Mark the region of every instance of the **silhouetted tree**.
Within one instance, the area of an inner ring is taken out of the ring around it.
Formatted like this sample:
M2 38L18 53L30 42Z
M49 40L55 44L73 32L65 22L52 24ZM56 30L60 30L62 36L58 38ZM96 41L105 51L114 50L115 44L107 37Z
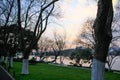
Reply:
M76 43L81 45L84 46L90 47L94 49L95 45L95 36L94 31L92 25L93 27L94 20L90 18L89 18L83 23L82 27L83 27L81 31L77 37L76 42ZM110 45L110 49L112 47L118 47L118 43L120 40L120 31L119 18L120 16L119 9L117 9L114 14L115 14L113 20L112 25L111 29L112 27L112 33L113 35L112 40ZM108 54L107 61L106 61L109 67L109 71L111 70L113 63L111 66L112 60L114 60L114 58L118 55L112 55ZM117 52L115 51L116 52L111 52L113 53Z
M55 30L53 34L54 36L54 41L56 46L57 52L56 50L57 53L55 55L55 61L59 55L60 57L60 64L64 64L63 63L62 50L64 50L64 49L66 45L66 34L64 33L63 35L59 33L58 34ZM55 49L55 48L54 47L54 49Z
M6 27L2 26L1 25L0 32L0 38L3 43L5 41L3 40L5 36L4 35L4 30L7 30L6 31L6 34L9 34L8 39L6 43L6 46L5 51L6 49L9 54L6 55L5 53L4 56L7 55L5 56L9 56L11 61L11 63L13 62L12 59L13 61L13 57L19 49L20 50L21 50L20 35L21 34L17 32L19 32L18 26L15 24L14 24L7 26L6 29L4 28ZM22 32L23 31L25 36L24 37L26 45L29 45L30 43L30 41L33 36L33 31L27 30L26 30L22 28ZM34 47L35 49L38 48L36 44ZM12 68L12 64L11 64L11 65ZM36 38L35 36L34 38ZM3 45L4 47L4 44Z
M89 18L83 23L82 27L83 27L81 31L78 35L75 41L78 46L82 45L80 46L83 46L88 47L94 49L95 42L94 37L95 39L94 32L94 31L92 27L94 22L94 19L90 18ZM78 44L79 44L79 45L78 45Z
M40 39L38 43L39 47L39 51L40 49L39 53L40 61L44 61L45 57L47 60L47 57L49 57L51 51L53 51L52 48L52 47L54 43L55 42L51 39L47 37L46 37L43 35Z
M19 31L21 36L20 39L21 39L21 43L23 54L23 61L22 70L22 74L26 74L30 73L28 71L28 59L30 52L37 43L39 40L41 36L46 29L48 25L49 19L49 18L51 15L52 13L52 17L54 15L53 12L55 6L55 2L59 1L57 0L27 0L24 2L28 3L24 5L26 6L24 10L22 7L22 2L21 0L17 0L18 13L17 14L17 23L20 31ZM30 39L30 44L28 45L25 44L25 41L24 36L25 36L23 31L22 30L22 26L24 29L28 29L32 28L33 34L33 36L31 40ZM21 14L24 13L23 15ZM33 37L35 36L36 38ZM22 21L23 19L23 23ZM36 9L37 8L39 9Z

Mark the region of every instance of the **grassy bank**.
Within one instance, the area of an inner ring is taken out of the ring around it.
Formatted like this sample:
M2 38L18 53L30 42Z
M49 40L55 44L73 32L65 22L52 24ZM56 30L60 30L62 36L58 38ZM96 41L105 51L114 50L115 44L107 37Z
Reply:
M47 64L43 64L29 65L29 73L31 74L27 75L21 75L21 68L22 64L19 62L15 63L14 64L14 68L13 68L15 71L15 75L16 73L15 78L17 80L90 80L91 76L91 72L90 70L86 70L77 68L64 67L58 66ZM119 80L120 78L120 74L113 73L107 72L105 74L105 80ZM12 70L11 71L12 73Z

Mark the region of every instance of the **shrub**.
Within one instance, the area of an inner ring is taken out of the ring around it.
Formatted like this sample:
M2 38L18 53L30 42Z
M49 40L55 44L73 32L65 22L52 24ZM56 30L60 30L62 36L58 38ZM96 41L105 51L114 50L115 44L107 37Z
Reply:
M30 61L29 59L29 63L32 64L32 65L37 63L36 58L33 57Z
M92 58L91 50L88 48L83 49L79 48L80 49L76 49L75 52L72 53L70 57L71 60L75 60L76 61L75 65L79 65L82 66L82 63L85 63L90 62L90 61ZM80 60L81 60L83 61L79 64Z

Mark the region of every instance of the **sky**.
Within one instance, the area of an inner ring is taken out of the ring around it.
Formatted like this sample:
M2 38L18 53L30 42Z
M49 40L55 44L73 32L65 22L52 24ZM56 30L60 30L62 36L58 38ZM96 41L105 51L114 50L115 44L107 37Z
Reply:
M48 32L45 34L49 35L53 34L53 31L56 30L61 33L66 33L67 41L68 43L72 43L77 36L80 31L81 31L81 27L84 21L88 18L94 18L96 17L97 9L97 4L96 0L61 0L57 3L60 7L60 11L62 16L55 22L57 23L50 24L46 32ZM116 4L117 0L113 0L114 4Z
M63 25L65 28L69 38L69 40L73 40L76 36L80 30L82 23L87 19L85 18L91 17L95 17L96 13L96 8L97 10L96 3L94 2L88 2L88 0L63 0L63 2L61 4L61 10L62 10L64 14L63 15L63 19L62 17L61 21L63 24Z

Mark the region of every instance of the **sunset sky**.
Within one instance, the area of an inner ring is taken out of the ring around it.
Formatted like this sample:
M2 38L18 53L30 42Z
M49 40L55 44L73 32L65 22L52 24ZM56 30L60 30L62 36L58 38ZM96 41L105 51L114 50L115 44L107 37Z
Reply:
M79 31L80 33L82 23L88 18L94 18L96 17L97 9L97 4L96 0L61 0L57 3L60 7L61 13L62 17L58 19L56 23L50 24L46 32L47 35L51 35L52 34L54 29L55 29L62 33L62 31L66 32L67 40L68 41L71 43L76 37L78 34ZM117 0L113 0L114 4L116 4Z

